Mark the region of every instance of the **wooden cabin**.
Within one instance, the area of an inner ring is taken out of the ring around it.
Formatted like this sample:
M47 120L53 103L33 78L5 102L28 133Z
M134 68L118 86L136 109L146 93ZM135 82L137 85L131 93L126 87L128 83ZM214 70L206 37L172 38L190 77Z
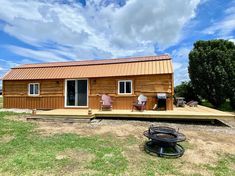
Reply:
M54 109L77 108L84 108L99 109L100 105L100 95L105 93L110 95L113 101L113 109L131 109L133 103L137 98L140 93L144 94L148 99L146 109L152 109L155 104L159 102L158 97L165 95L165 105L158 109L173 110L173 94L174 94L172 61L169 55L161 55L159 56L137 57L120 59L98 60L63 62L35 64L27 64L12 68L3 78L3 108L10 108L35 109Z

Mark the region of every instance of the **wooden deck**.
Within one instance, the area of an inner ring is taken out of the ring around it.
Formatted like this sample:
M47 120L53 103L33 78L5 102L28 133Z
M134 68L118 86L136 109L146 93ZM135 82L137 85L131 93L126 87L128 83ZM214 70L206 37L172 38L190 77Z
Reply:
M211 119L230 118L234 118L235 120L235 115L234 113L224 112L210 108L202 106L194 107L189 107L187 106L183 108L176 108L175 106L174 110L170 111L147 111L141 112L137 111L131 112L131 110L120 110L104 111L100 111L96 109L93 109L91 115L88 115L88 109L59 109L43 111L44 110L39 110L36 112L36 116L44 117L48 116L52 117L73 118L87 119L98 118L154 118L158 119L162 118L177 119Z

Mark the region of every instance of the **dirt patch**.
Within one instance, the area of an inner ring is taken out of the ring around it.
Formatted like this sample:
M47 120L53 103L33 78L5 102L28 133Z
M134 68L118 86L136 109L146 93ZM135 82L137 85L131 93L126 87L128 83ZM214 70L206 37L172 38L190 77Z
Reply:
M206 164L215 165L219 159L219 154L235 154L235 128L222 127L218 126L186 124L151 122L142 121L108 120L102 120L100 123L77 123L71 124L63 123L41 122L34 122L38 124L36 131L43 135L50 135L64 133L73 133L85 136L99 135L105 137L105 135L110 134L123 140L123 154L128 161L128 168L124 175L146 175L143 171L148 167L146 163L147 163L149 159L153 160L157 159L145 153L141 147L147 139L143 136L143 132L148 129L149 125L153 124L156 125L161 125L172 127L185 134L187 138L185 149L186 147L185 153L182 157L176 160L172 160L172 164L176 166L180 163L184 163L179 165L180 172L187 175L199 174L209 176L214 174L202 166ZM63 170L75 170L71 173L79 173L78 171L85 173L92 173L95 171L77 167L78 164L75 162ZM67 151L59 154L57 159L71 158L77 155L73 151ZM83 155L79 152L76 158L81 155L81 160L77 162L83 163ZM128 143L130 136L136 141ZM68 173L64 171L65 175ZM73 168L78 168L77 170Z
M7 143L11 141L15 138L13 135L4 135L0 137L0 143Z
M143 171L145 166L144 165L149 158L149 157L144 151L143 147L144 143L142 143L139 145L135 144L131 146L129 146L124 150L123 155L127 158L129 165L128 163L128 168L124 175L130 176L147 175L143 173ZM141 151L143 152L140 152Z
M90 161L91 162L95 157L95 155L90 153L86 151L78 150L74 149L70 149L63 152L59 153L56 157L57 160L68 159L71 161L70 163L60 170L58 175L70 175L72 172L74 175L79 174L77 175L83 174L87 174L87 173L91 174L92 172L93 174L96 172L86 168Z
M7 120L21 121L25 121L23 122L27 121L26 118L30 116L28 115L13 115L9 116L5 116L4 118L9 119Z
M142 133L139 132L142 131L146 129L148 125L137 126L133 124L121 124L117 125L113 124L104 124L102 123L94 124L80 123L82 124L76 123L71 124L65 123L45 122L38 122L36 123L40 125L37 129L38 132L43 135L52 135L60 133L74 133L82 135L89 136L96 134L96 135L100 135L110 133L112 133L118 137L126 137L132 134L138 138L142 138Z
M83 151L74 149L70 149L65 151L64 151L60 153L56 156L56 159L60 160L63 159L68 159L75 160L80 163L87 162L91 161L95 156L92 154L86 151Z
M185 164L181 167L181 172L185 174L183 175L198 175L209 176L213 176L214 174L209 172L207 169L203 169L203 168L196 166L198 165L193 165Z
M212 164L217 162L218 160L218 154L223 153L235 154L235 139L233 135L225 134L218 133L216 134L209 132L205 132L185 131L185 135L187 136L187 140L192 147L193 145L193 149L187 149L183 157L182 158L186 161L195 164Z

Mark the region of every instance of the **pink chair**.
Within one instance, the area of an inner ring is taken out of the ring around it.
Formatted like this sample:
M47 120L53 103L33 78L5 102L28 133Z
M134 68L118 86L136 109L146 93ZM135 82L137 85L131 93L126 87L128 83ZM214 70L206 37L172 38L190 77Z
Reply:
M106 110L112 110L112 102L113 102L110 96L106 94L104 94L101 96L101 99L100 104L101 102L100 110L103 110L101 111Z

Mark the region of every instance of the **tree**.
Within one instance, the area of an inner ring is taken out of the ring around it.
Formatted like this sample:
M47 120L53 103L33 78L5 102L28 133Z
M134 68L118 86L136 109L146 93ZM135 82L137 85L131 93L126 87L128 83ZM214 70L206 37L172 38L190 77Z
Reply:
M235 50L234 50L231 55L231 59L232 58L230 65L229 63L228 71L229 75L228 73L229 77L229 84L227 85L228 87L228 96L230 100L231 107L234 109L235 109Z
M194 44L194 48L192 50L189 55L189 75L193 86L198 94L202 97L206 99L213 105L218 108L226 99L226 98L230 98L231 104L234 98L235 92L234 88L235 80L235 47L234 43L227 40L210 40L208 41L198 41Z
M176 86L174 92L175 90L175 95L178 97L184 97L187 102L193 100L195 100L200 101L200 100L195 91L191 83L191 81L185 82L187 81L183 82L180 85Z

